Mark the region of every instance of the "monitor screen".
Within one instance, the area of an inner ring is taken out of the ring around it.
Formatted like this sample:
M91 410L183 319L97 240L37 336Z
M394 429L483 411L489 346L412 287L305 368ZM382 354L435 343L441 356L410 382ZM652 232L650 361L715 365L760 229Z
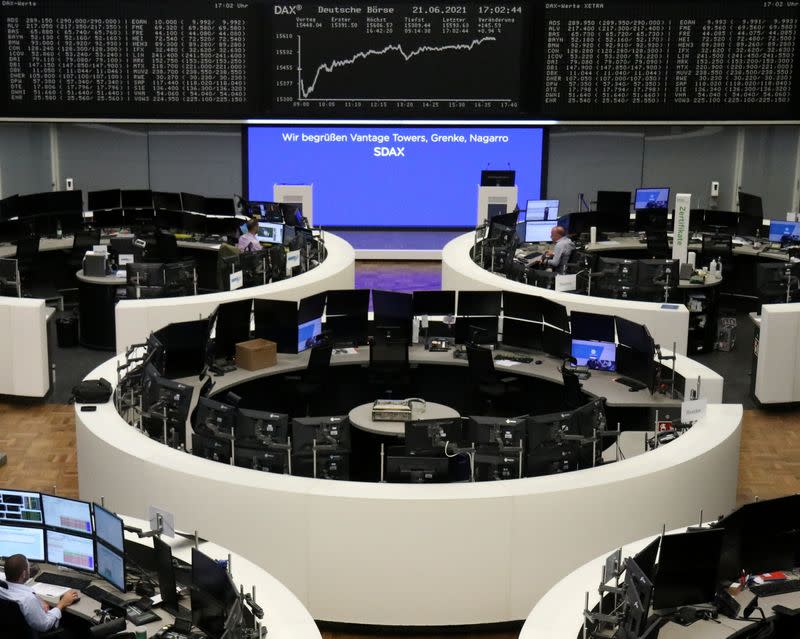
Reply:
M554 226L552 222L526 222L525 227L525 242L530 243L551 242L551 231Z
M664 536L662 540L658 565L654 584L655 590L653 608L657 610L676 608L682 606L714 602L724 529L711 529Z
M596 211L599 213L630 213L631 193L628 191L597 191Z
M609 371L610 372L616 371L616 345L612 342L606 342L572 339L572 355L577 361L577 365L582 366L586 366L593 370Z
M500 292L488 291L460 291L458 295L458 302L457 311L459 316L482 316L499 315L501 308L501 296Z
M771 221L769 229L769 240L772 242L781 242L784 237L792 239L800 240L800 222Z
M570 316L571 333L574 338L581 340L591 340L605 342L615 342L615 317L612 315L604 315L593 313L587 313L573 310Z
M560 200L528 200L526 207L526 221L552 221L558 219Z
M261 242L273 244L283 244L283 234L284 228L283 224L268 222L258 222L258 238Z
M39 524L43 523L43 519L41 501L41 497L39 493L0 489L0 522L19 522L24 523Z
M124 550L124 538L123 529L124 527L122 519L99 505L94 504L95 525L96 535L98 540L121 552Z
M635 208L637 211L650 209L663 210L668 210L670 188L645 188L637 189L635 195Z
M47 530L47 562L53 564L64 566L79 570L94 572L96 567L94 539L65 533Z
M507 318L523 319L542 323L542 308L540 302L541 298L533 295L503 291L503 315Z
M175 571L172 562L172 556L171 547L166 543L157 537L153 537L153 541L159 587L159 593L162 598L162 607L168 612L172 614L177 614L178 606L178 599L176 585Z
M104 579L120 591L125 593L125 563L124 556L107 547L101 543L97 543L97 573Z
M90 503L48 495L42 495L42 499L44 514L44 522L47 527L58 528L89 534L93 533Z
M44 532L41 528L31 528L4 524L0 524L0 557L8 557L17 554L22 554L30 561L45 561Z
M413 294L413 312L414 316L446 316L455 314L455 305L456 295L455 291L415 291Z
M539 198L541 191L544 137L542 128L400 127L252 126L247 129L248 200L271 200L274 184L314 184L314 224L323 226L399 227L475 227L476 185L483 167L500 166L515 169L520 202ZM341 179L344 166L355 181Z
M763 205L761 197L743 192L739 192L739 211L743 214L750 217L754 217L759 219L763 219Z
M322 318L320 317L301 324L298 327L298 353L302 352L314 346L322 331Z

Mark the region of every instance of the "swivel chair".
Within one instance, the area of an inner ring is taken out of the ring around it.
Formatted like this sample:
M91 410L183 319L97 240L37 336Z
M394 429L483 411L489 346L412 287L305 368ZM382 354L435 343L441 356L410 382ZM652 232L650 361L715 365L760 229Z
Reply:
M394 340L374 339L370 345L369 378L370 387L378 387L377 393L391 396L395 390L407 390L410 385L410 370L408 349L409 343L405 340Z
M293 388L298 400L304 408L306 417L310 415L312 401L319 396L327 380L330 366L330 362L333 348L329 345L320 345L311 349L309 361L306 370L297 378L297 382Z
M91 250L95 245L99 245L101 240L101 232L99 228L93 229L78 230L74 235L72 248L68 263L71 269L75 271L82 269L83 259L86 251Z
M34 272L39 252L40 237L36 235L24 237L19 239L17 243L16 256L21 277L24 279L28 278Z
M470 380L473 388L477 395L484 403L486 409L491 410L496 409L498 402L505 399L509 396L520 392L514 377L499 378L496 372L492 352L487 349L472 345L466 346Z
M25 619L18 605L15 601L5 600L0 599L0 636L5 637L12 637L15 639L55 639L59 637L64 637L64 633L60 629L56 629L45 633L37 633L32 630Z

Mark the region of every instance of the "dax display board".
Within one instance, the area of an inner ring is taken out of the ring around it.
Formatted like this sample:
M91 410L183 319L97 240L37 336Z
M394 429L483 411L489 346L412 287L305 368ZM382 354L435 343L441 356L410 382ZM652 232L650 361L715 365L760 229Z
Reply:
M393 118L617 120L790 120L798 118L798 2L754 0L669 1L611 0L591 2L528 0L517 2L321 2L285 4L263 1L157 0L4 0L0 7L0 115L6 117L217 118L221 119L389 117Z

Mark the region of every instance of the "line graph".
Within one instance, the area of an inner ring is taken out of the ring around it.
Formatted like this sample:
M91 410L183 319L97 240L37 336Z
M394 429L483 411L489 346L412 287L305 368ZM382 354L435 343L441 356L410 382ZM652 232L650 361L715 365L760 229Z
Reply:
M426 53L439 53L449 51L471 51L476 47L488 42L494 42L498 39L492 35L472 40L469 44L452 44L437 46L423 45L406 53L402 44L390 44L378 50L372 49L358 52L349 58L320 64L316 70L313 79L307 89L303 80L302 51L301 36L297 35L298 67L298 99L314 99L309 97L314 91L320 76L323 72L332 73L337 69L354 64L371 56L379 56L394 52L400 53L406 63L416 56ZM467 99L471 101L477 99Z
M271 20L271 101L274 114L319 116L416 115L514 114L520 110L525 72L520 56L531 28L531 18L523 5L498 0L492 6L456 0L409 3L402 0L385 0L379 4L369 0L350 0L344 5L338 2L304 2L295 12L274 14Z

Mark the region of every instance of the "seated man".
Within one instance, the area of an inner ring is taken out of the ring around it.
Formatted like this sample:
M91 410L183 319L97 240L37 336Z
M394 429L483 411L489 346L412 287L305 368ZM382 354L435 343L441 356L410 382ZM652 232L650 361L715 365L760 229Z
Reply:
M548 250L545 254L535 259L532 263L548 267L558 274L563 274L574 250L575 246L571 239L567 236L566 231L562 226L556 226L551 229L551 240L556 244L552 250Z
M246 227L247 231L241 235L238 241L237 246L241 252L256 251L263 249L258 237L259 224L257 219L253 218L247 222Z
M0 587L0 598L16 602L23 616L32 630L36 632L45 632L56 628L59 624L63 610L77 601L79 596L76 590L69 590L63 594L56 606L51 609L46 603L39 599L30 586L24 585L30 577L30 571L27 558L23 555L17 554L9 557L5 563L5 572L8 589Z

